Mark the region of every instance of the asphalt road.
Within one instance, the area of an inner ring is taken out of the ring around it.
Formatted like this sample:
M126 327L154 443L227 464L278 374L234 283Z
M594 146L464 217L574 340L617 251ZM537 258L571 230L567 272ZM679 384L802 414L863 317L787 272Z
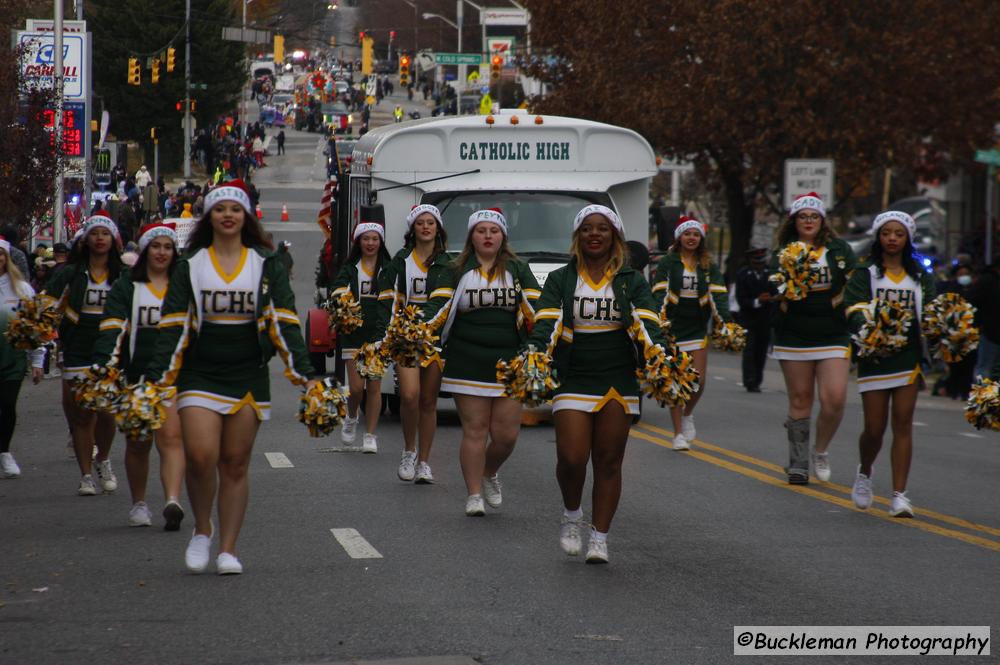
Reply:
M762 394L748 394L740 387L737 356L713 352L706 378L708 389L697 411L698 440L688 453L671 452L668 414L647 401L642 422L633 429L625 462L623 498L609 537L611 565L594 567L562 554L558 547L559 495L554 475L554 432L548 425L523 429L517 449L503 470L504 506L481 519L466 518L457 451L460 429L446 401L432 461L437 483L423 486L400 482L395 473L402 441L397 420L380 423L378 456L333 451L340 438L311 439L294 417L298 392L280 376L279 361L272 361L273 413L257 438L251 469L251 503L238 548L247 572L239 577L192 576L182 566L190 518L179 533L162 532L158 516L163 500L154 479L149 499L157 519L154 528L130 528L120 435L113 453L122 489L112 495L78 498L76 465L67 456L57 380L24 386L13 447L24 476L0 483L0 663L260 664L323 663L489 664L720 663L732 660L734 625L991 625L1000 617L1000 497L996 490L1000 458L997 434L977 433L963 422L960 403L921 395L917 410L916 447L909 489L918 517L905 521L887 517L888 448L875 466L876 506L862 513L849 502L862 411L852 382L846 416L832 448L833 482L793 488L783 482L785 396L776 363L770 363ZM318 136L286 130L288 154L259 172L266 224L278 240L290 240L295 261L294 285L301 313L311 301L313 266L322 240L314 221L323 183ZM277 222L281 204L287 204L293 220Z

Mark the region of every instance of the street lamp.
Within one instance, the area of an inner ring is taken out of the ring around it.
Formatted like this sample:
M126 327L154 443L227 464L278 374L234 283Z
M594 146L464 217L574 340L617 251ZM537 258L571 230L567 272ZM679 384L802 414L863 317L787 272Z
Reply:
M401 0L406 4L412 7L414 11L414 40L413 51L415 55L419 49L419 36L417 15L418 9L416 2L409 0Z
M432 18L437 18L441 20L457 30L459 29L458 24L443 16L435 13L428 13L426 12L422 14L423 19L428 20Z

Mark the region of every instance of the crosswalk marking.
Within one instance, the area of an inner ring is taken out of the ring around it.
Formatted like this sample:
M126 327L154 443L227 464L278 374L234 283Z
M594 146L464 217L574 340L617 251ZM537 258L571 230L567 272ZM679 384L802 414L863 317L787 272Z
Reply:
M334 528L329 530L351 558L358 559L384 558L365 538L361 536L357 530L352 528Z
M280 452L266 452L264 455L272 468L294 468L294 466L285 454Z

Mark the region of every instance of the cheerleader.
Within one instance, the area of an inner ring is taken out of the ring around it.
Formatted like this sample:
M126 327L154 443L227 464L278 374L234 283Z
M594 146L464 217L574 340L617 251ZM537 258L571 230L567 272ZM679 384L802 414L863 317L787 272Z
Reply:
M872 478L873 464L882 446L883 438L891 413L892 431L891 463L893 492L889 513L893 517L910 518L915 514L906 493L907 481L912 455L912 438L913 415L922 380L920 366L924 354L920 328L922 307L936 296L932 274L921 270L913 244L916 224L910 215L899 211L888 211L877 216L872 224L876 240L872 247L868 265L855 271L848 282L845 299L851 328L856 331L866 321L865 308L874 298L897 302L914 315L904 348L885 358L861 358L858 362L858 389L861 394L864 416L864 428L859 440L860 462L851 496L857 508L867 509L873 501Z
M270 394L267 362L277 351L287 367L284 375L295 384L310 387L313 370L303 339L286 270L274 253L253 210L244 184L236 179L208 192L204 213L191 232L184 257L176 264L162 308L156 349L146 371L147 379L167 385L175 384L186 458L187 487L195 522L194 533L184 556L189 571L200 574L208 567L214 527L210 517L217 486L220 539L216 568L220 575L242 573L243 567L236 555L236 543L246 510L249 492L247 473L254 441L260 422L270 417Z
M171 274L177 261L177 237L172 225L155 224L143 227L138 243L139 252L136 264L113 284L106 303L94 352L93 362L99 366L114 364L124 371L129 385L135 384L142 379L157 342L161 308ZM184 515L179 499L184 469L184 453L176 405L168 408L168 418L154 436L160 459L160 478L166 502L162 512L166 531L178 531ZM149 455L153 440L126 439L125 468L133 503L127 522L133 527L150 526L153 520L146 499L146 489L149 470Z
M379 278L379 294L380 312L377 339L382 338L390 320L397 310L407 305L414 304L422 307L428 300L427 276L429 267L446 251L447 238L440 212L435 205L423 204L412 208L406 219L408 230L404 237L404 248L396 254ZM399 385L404 446L397 474L400 479L426 485L434 481L429 459L436 428L436 409L441 380L441 368L438 362L429 362L426 367L410 368L395 366ZM419 432L419 452L416 444Z
M708 327L715 313L725 322L733 321L728 309L728 293L719 268L711 259L705 243L706 226L691 217L681 216L674 233L675 239L668 252L659 262L656 270L657 280L652 290L660 305L660 317L671 322L670 330L679 349L692 355L694 366L703 377L707 366ZM671 413L675 434L672 446L674 450L688 450L696 435L693 411L706 385L701 380L699 390L686 405L672 408Z
M91 469L95 466L102 491L109 493L117 490L117 479L112 469L109 455L115 432L115 422L112 414L81 409L76 403L73 387L91 364L92 354L104 308L111 286L121 273L120 239L117 227L101 210L86 220L74 243L68 264L56 272L46 286L45 293L55 299L62 314L59 336L63 357L62 399L64 412L70 425L76 459L82 476L77 493L82 496L97 495L97 489ZM97 445L96 466L92 464L93 448Z
M469 218L467 239L462 254L453 262L438 261L430 270L431 296L423 311L432 329L441 328L440 336L445 364L441 389L454 395L463 431L460 447L460 462L467 490L466 516L485 515L484 501L493 508L500 508L502 499L499 469L513 451L520 428L521 404L517 400L503 397L504 387L497 382L496 359L513 357L527 338L527 330L534 322L534 303L540 295L538 285L527 263L517 259L508 244L507 220L499 209L475 211Z
M367 453L377 453L376 429L382 406L380 379L364 380L358 372L355 357L359 347L365 343L375 341L378 311L378 275L390 259L384 243L384 226L376 222L361 222L354 230L352 247L346 262L333 282L330 289L332 299L348 293L361 305L361 316L363 323L360 327L342 337L342 357L347 361L347 374L350 391L348 402L348 414L343 423L341 434L342 441L349 445L355 441L357 424L359 419L358 412L363 395L365 395L366 432L363 437L362 452Z
M18 478L22 471L9 449L16 423L16 402L27 367L26 352L15 348L10 344L5 333L22 299L34 297L35 292L14 264L10 255L10 243L0 236L0 478ZM38 384L43 377L44 348L31 350L31 372L33 384Z
M816 193L796 197L791 207L789 216L779 232L779 246L772 258L772 272L776 272L780 251L791 242L799 241L819 250L819 276L803 300L793 301L781 299L773 321L774 329L773 357L780 361L789 401L788 417L785 424L789 445L789 463L786 471L788 484L808 484L810 425L814 394L818 393L820 409L817 419L814 451L812 458L816 479L829 481L830 471L827 449L841 421L845 404L849 365L849 335L843 311L843 289L856 264L856 259L849 245L836 237L826 218L824 203Z
M556 428L557 474L564 505L559 541L565 554L577 555L581 549L582 497L589 460L594 470L592 525L586 558L588 563L608 562L607 535L622 492L621 467L631 424L640 412L640 390L636 376L638 340L646 345L664 343L651 290L641 273L628 266L623 224L616 213L603 205L588 205L577 214L574 220L570 263L548 275L536 309L535 325L527 342L552 354L560 385L555 392L552 409Z

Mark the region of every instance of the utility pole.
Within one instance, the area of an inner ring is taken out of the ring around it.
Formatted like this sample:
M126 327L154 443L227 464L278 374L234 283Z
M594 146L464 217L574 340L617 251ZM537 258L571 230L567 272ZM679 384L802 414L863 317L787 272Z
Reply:
M54 19L53 32L55 68L53 83L55 95L54 140L54 149L59 160L59 166L55 175L55 190L53 236L53 242L63 242L64 212L64 194L63 145L63 108L64 86L63 31L63 0L54 0Z
M458 72L456 84L456 116L460 116L462 112L462 89L465 84L466 76L466 65L460 64L457 69ZM462 44L463 22L463 0L456 0L457 8L457 30L458 34L457 43L457 51L460 55L463 51Z
M191 20L191 0L186 0L185 19L186 34L185 61L185 97L184 136L184 161L183 174L185 179L191 179L191 54L190 26Z

